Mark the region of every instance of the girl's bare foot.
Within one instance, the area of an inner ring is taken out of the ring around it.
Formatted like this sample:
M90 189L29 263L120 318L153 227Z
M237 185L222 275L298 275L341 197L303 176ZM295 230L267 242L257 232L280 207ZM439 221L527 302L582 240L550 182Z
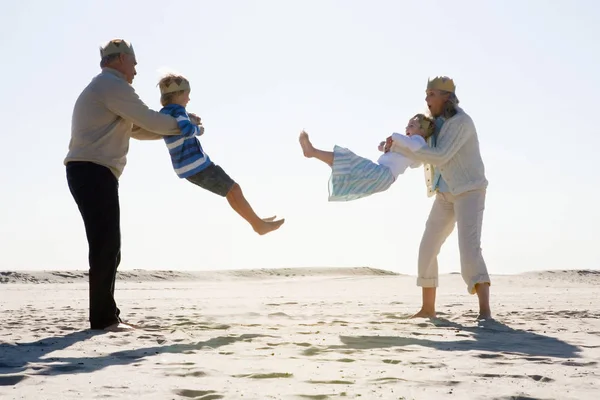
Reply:
M254 231L260 235L264 235L268 233L276 230L280 228L281 226L285 221L285 219L278 220L274 221L273 220L269 221L266 220L268 219L263 219L258 225L253 227Z
M304 156L308 158L310 158L314 157L315 150L311 142L310 141L308 134L304 131L302 131L299 137L299 141L303 151Z

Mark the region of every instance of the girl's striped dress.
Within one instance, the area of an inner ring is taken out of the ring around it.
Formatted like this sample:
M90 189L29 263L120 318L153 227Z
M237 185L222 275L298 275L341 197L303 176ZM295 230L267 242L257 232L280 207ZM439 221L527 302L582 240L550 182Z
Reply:
M329 201L349 201L354 200L387 190L393 184L395 179L389 168L357 155L351 151L345 148L336 145L334 148L334 158L331 176L329 182Z

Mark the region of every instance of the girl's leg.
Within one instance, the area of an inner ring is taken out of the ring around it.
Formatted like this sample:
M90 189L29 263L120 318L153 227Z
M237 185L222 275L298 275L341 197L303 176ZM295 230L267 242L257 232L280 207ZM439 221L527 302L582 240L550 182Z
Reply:
M302 148L304 156L308 158L316 158L320 160L330 166L333 166L334 156L333 152L325 151L318 149L314 148L309 138L308 134L304 131L302 131L299 138L300 144Z

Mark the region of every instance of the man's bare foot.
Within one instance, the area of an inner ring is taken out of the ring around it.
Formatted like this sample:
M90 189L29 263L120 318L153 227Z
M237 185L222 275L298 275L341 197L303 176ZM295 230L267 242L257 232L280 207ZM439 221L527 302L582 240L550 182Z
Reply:
M133 330L136 329L132 326L121 322L117 322L117 323L111 325L105 328L104 327L104 331L115 332L120 332Z
M436 318L436 312L433 310L429 310L421 309L419 312L410 317L411 319L414 318Z
M305 157L310 158L314 157L315 150L309 138L308 134L304 131L302 131L299 137L299 141L302 148L303 153Z
M278 220L274 221L268 221L264 219L263 219L259 225L253 227L254 231L260 235L264 235L268 233L276 230L280 228L281 226L285 221L285 219Z

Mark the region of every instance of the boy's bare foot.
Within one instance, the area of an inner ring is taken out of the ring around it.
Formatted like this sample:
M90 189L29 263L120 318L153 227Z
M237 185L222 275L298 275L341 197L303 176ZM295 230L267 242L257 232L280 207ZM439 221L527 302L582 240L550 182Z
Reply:
M411 319L414 318L436 318L436 312L433 310L427 310L422 308L419 312L410 317Z
M314 156L315 150L309 138L308 134L304 131L302 131L299 137L299 141L303 151L304 156L308 158L312 158Z
M275 221L268 221L264 219L260 221L263 223L257 224L259 225L253 227L254 231L260 235L264 235L268 233L276 230L280 228L281 226L285 221L285 219L283 219Z

